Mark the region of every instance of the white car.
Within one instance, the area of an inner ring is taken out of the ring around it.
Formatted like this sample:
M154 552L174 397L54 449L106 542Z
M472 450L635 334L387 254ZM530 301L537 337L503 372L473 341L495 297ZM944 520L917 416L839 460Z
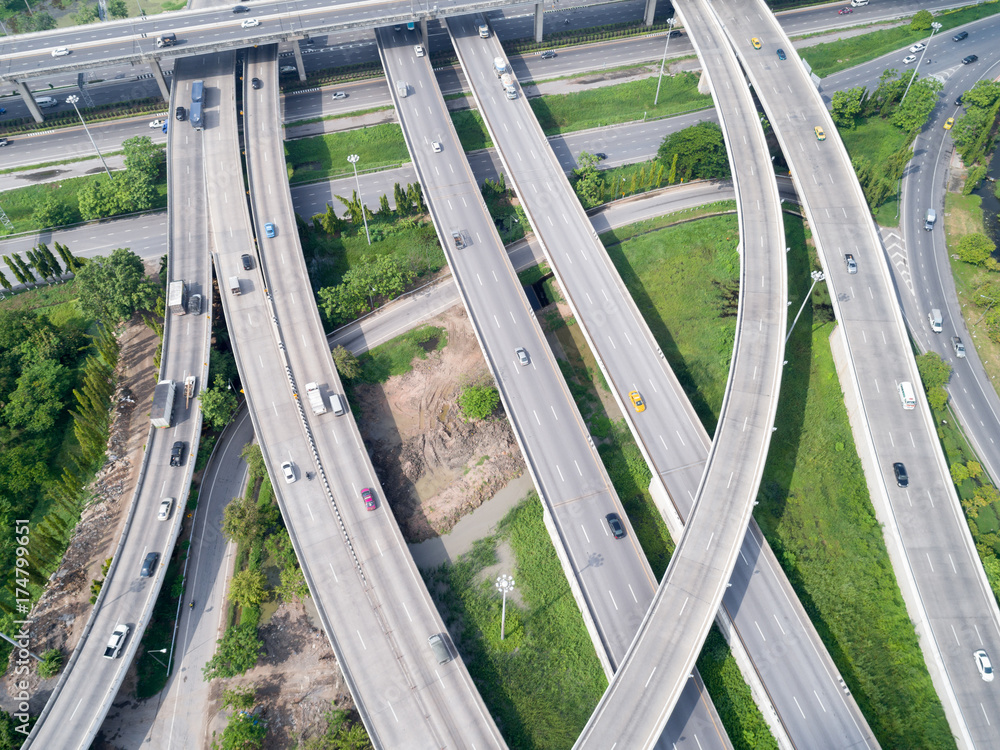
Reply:
M340 91L332 93L332 98L335 100L342 100L347 98L347 94L344 92L338 92Z
M993 681L994 677L993 669L989 658L985 650L976 650L974 654L976 665L982 679L988 682Z
M926 48L926 43L921 42L913 45L909 49L910 53L915 53L920 51Z
M414 49L415 49L415 53L417 57L425 57L425 51L422 45L416 45Z
M431 146L434 153L441 153L443 148L441 142L432 142Z
M286 483L290 484L296 482L296 477L291 462L286 461L281 464L281 469L283 473Z
M51 57L58 57L65 56L70 54L70 50L66 47L60 47L54 48L51 52Z
M260 21L256 18L247 19L241 22L241 27L245 29L257 27L260 25Z
M917 57L915 57L917 56L912 54L905 57L902 62L905 66L905 64L910 64L916 61Z
M160 119L155 119L149 123L149 128L162 128L163 124L164 124L164 120Z
M174 498L162 498L159 508L157 518L161 521L167 520L170 515L174 501Z

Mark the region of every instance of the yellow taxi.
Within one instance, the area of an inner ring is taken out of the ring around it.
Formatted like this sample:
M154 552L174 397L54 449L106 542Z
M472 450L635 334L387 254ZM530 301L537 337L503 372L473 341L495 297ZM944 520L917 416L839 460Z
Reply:
M816 126L814 130L817 140L824 141L826 137L825 132L822 127Z
M641 396L638 391L632 391L629 395L632 403L636 411L640 413L644 411L646 407L644 402Z
M753 48L758 50L762 48L762 44L759 38L755 37L751 39L751 43L753 47Z
M949 117L946 121L943 127L944 127L945 130L949 130L953 127L955 119L954 117Z

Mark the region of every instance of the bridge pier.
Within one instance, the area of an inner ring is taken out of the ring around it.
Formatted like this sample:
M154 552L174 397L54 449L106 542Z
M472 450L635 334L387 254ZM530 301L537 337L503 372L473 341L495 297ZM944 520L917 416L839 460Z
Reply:
M292 43L292 50L294 54L296 65L296 67L300 82L304 82L306 79L306 75L304 69L304 64L300 45L297 41Z
M650 26L653 24L656 7L656 0L646 0L644 15L644 21L645 25Z
M544 11L542 2L540 2L535 5L534 26L534 39L536 43L541 43L543 36L543 15Z
M162 97L169 105L170 97L170 89L163 72L158 58L155 58L150 61L150 67L154 78L159 88Z
M29 111L36 123L41 123L45 120L35 100L32 93L25 82L21 81L17 81L17 85L21 93L23 99L27 106Z
M419 23L420 23L420 38L421 42L427 49L429 55L429 39L428 34L427 19L421 19Z

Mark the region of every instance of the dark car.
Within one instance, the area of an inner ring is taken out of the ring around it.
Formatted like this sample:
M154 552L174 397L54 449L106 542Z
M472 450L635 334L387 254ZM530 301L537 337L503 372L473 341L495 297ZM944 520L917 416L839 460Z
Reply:
M672 30L669 34L669 38L674 38L679 37L683 35L683 32L679 30Z
M779 60L786 60L786 54L783 49L779 48L776 51L777 56Z
M242 265L243 269L247 271L252 270L252 260L250 254L243 254L241 257Z
M259 78L253 77L251 83L252 89L261 89L262 83Z
M963 64L970 64L978 60L978 56L974 54L965 57L962 61Z
M176 120L181 121L185 121L187 116L186 109L182 106L178 106L175 110L175 116Z
M170 458L170 467L177 467L182 466L183 461L184 445L183 441L176 441L172 446Z
M958 42L966 39L969 35L967 31L963 31L953 36L953 41Z
M142 565L140 573L140 577L151 577L158 561L159 554L156 552L149 552L146 556Z
M540 58L543 59L552 59L556 57L557 53L551 50L546 50L541 53Z
M237 5L233 7L232 12L235 14L239 14L249 12L249 8L245 6L241 5Z
M963 104L963 100L964 94L961 94L955 101L955 105L958 106L962 106Z
M900 462L893 463L893 469L896 481L898 486L904 488L908 486L908 476L904 464Z
M623 539L626 535L625 528L616 512L606 515L606 520L615 539Z
M607 154L603 152L597 152L593 154L598 160L602 160L602 161L607 159Z

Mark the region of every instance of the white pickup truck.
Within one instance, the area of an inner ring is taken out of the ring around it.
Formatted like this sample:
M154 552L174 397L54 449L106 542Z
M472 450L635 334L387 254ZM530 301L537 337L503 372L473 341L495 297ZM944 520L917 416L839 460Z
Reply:
M107 646L104 653L104 657L110 659L118 658L126 638L130 631L129 625L123 624L118 624L115 628L109 639Z

